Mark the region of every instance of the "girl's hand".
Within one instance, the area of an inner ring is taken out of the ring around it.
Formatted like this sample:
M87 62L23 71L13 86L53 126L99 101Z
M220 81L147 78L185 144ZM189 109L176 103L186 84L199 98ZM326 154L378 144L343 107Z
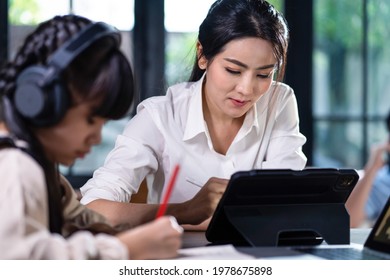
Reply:
M116 235L128 248L130 259L161 259L172 258L177 255L177 251L180 247L181 249L183 228L179 226L175 218L170 216L164 216L154 221Z

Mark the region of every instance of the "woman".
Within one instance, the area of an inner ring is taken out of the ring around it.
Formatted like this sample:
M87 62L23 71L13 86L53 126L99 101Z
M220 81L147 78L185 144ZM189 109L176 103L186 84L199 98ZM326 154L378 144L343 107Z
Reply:
M56 17L41 24L27 38L13 60L2 68L0 74L1 111L0 128L0 177L2 181L0 189L0 259L148 259L173 257L180 246L182 230L173 217L164 217L152 223L130 230L120 232L118 228L111 227L103 217L80 204L73 190L59 172L58 164L70 165L78 158L88 153L93 145L100 143L102 127L108 119L119 119L125 115L132 102L134 89L132 71L127 59L119 50L120 35L117 30L103 23L93 23L86 18L70 15Z
M292 89L281 82L284 74L288 43L288 29L284 18L271 4L261 0L222 0L214 2L199 29L196 57L189 82L171 86L165 96L153 97L141 103L137 109L137 114L128 124L117 140L116 145L107 158L105 163L81 189L83 195L82 202L105 215L114 223L132 222L136 224L148 221L154 217L172 169L179 162L181 166L179 176L166 212L176 217L181 224L199 225L197 229L205 229L208 219L213 213L226 187L229 177L236 171L253 169L282 168L303 169L307 161L301 149L306 139L299 131L299 123L296 100ZM146 176L148 187L148 205L128 203Z

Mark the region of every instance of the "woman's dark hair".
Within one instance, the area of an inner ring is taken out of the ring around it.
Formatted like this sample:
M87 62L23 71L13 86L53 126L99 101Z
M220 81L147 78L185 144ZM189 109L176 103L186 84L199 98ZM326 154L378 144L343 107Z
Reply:
M63 16L57 16L40 24L26 39L13 60L7 63L0 71L0 95L3 101L0 119L4 121L13 136L29 143L29 147L27 151L44 168L48 192L50 227L51 232L61 233L63 221L61 202L62 190L59 184L59 173L57 163L48 161L44 153L43 148L33 133L33 127L19 115L14 108L12 103L6 100L11 100L16 88L16 81L19 74L28 67L35 65L47 66L50 56L66 42L88 25L92 23L89 19L74 15L67 15ZM103 37L94 43L75 58L67 68L61 73L61 77L67 87L70 97L70 106L76 105L75 100L96 103L97 107L91 114L109 119L119 119L127 113L133 100L134 92L134 82L132 70L128 61L119 49L112 47L112 42Z
M247 37L254 37L264 39L272 44L275 56L277 60L277 81L283 80L287 57L288 39L289 41L288 29L286 21L282 14L277 11L273 6L266 1L262 0L218 0L212 4L205 19L199 27L198 40L202 46L203 52L196 57L189 81L196 81L200 79L205 71L199 68L198 61L203 55L210 63L216 55L223 51L224 46L231 41Z

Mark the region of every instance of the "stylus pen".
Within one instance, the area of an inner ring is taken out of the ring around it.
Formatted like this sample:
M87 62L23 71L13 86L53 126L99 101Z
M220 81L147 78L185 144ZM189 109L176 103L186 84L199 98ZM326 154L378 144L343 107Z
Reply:
M156 216L156 219L164 215L167 207L168 202L172 192L173 188L175 184L176 180L180 167L179 163L178 165L177 163L174 168L173 172L170 178L168 183L166 192L163 198L163 199L162 203L161 203Z
M203 184L202 184L194 179L192 178L186 177L186 181L191 184L195 186L200 187L200 188L203 187Z

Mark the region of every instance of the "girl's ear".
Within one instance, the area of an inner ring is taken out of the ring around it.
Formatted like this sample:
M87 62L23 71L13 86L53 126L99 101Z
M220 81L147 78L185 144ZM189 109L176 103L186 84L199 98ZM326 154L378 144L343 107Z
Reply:
M200 42L198 40L196 46L197 51L197 55L198 65L200 69L205 70L207 67L207 59L204 57L203 52L203 48Z

